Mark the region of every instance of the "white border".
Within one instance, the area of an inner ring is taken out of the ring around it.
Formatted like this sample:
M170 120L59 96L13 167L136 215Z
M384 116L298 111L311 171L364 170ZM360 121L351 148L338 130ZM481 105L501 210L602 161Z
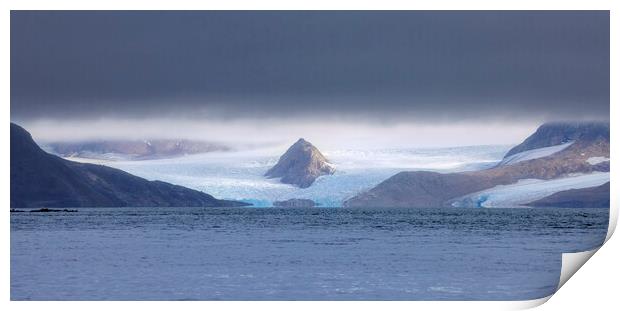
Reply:
M0 187L1 196L8 205L10 184L9 179L9 155L10 85L10 57L9 53L10 21L10 10L56 10L71 9L98 10L102 9L129 10L141 9L158 10L199 9L258 9L262 10L277 9L354 9L358 10L397 9L431 10L560 10L611 10L611 55L618 55L617 41L613 36L618 34L617 12L620 1L606 0L565 0L561 1L527 0L516 1L512 0L491 1L471 0L415 1L369 0L347 1L323 0L299 2L270 0L254 1L249 0L230 2L202 2L187 0L164 1L160 0L123 1L111 0L98 2L58 0L54 1L18 1L1 1L2 11L0 18L1 24L3 71L1 77L2 101L1 114L6 123L1 132L3 148L0 154L3 174ZM291 308L303 310L352 308L359 310L374 310L378 308L401 310L416 308L446 310L458 309L465 310L488 310L528 308L544 303L549 297L533 301L517 302L302 302L149 302L9 302L10 286L9 264L10 242L9 212L0 213L3 230L3 236L0 242L4 255L0 259L2 282L0 286L0 293L4 310L27 310L31 309L66 310L128 308L168 309L178 307L193 310L203 309L208 307L227 310L250 309L287 310ZM581 282L568 282L543 309L598 305L607 307L617 305L616 296L618 281L617 263L620 245L617 238L606 243L600 251L606 257L598 259L596 255L592 260L597 262L597 266L588 264L583 269L592 274L576 273ZM611 132L612 143L611 157L618 153L618 130L612 125L618 121L617 92L611 87ZM618 213L618 193L612 191L609 239L616 225ZM617 81L618 63L611 59L611 86ZM611 180L617 180L618 170L612 166Z

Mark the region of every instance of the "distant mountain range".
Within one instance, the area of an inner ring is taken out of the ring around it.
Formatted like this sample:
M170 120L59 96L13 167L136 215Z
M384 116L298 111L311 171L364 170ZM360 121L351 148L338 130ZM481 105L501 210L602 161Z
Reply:
M73 157L93 159L120 160L139 160L169 158L177 157L187 155L205 153L217 151L229 151L231 148L226 145L204 141L180 139L155 139L151 140L103 140L72 142L52 142L46 144L47 149L51 152L62 157Z
M301 188L305 188L310 187L319 176L333 174L335 170L319 150L309 142L301 138L297 142L292 145L279 159L276 165L274 166L265 173L265 176L269 178L279 178L282 183L295 185Z
M248 205L242 202L219 200L205 193L160 181L150 181L130 174L120 170L100 165L86 164L69 161L47 153L37 146L29 133L18 125L11 123L10 138L10 208L66 207L157 207L161 206L190 207L241 206Z
M495 207L509 205L576 207L609 207L610 130L608 122L577 123L565 122L544 124L520 144L510 149L494 167L482 170L453 173L441 173L430 171L406 171L398 173L371 188L345 200L342 204L347 207L437 207L448 206L471 207ZM220 200L201 192L159 181L151 181L105 166L73 162L47 153L37 146L27 131L11 122L11 208L30 207L143 206L242 206L246 203ZM335 174L335 168L317 148L303 138L295 142L264 175L301 188L309 188L320 176ZM72 145L56 145L59 151L72 152L72 156L93 152L98 155L121 154L130 155L135 159L154 158L213 151L207 144L180 140L135 141L95 142ZM281 206L310 205L310 200L297 199L278 202Z
M451 205L455 199L498 186L514 184L520 180L531 179L550 180L580 174L609 171L609 156L610 140L609 123L599 122L590 122L586 123L549 123L542 126L522 143L509 150L502 162L495 167L486 170L445 174L427 171L415 171L398 173L371 189L345 201L344 205L350 207L438 207ZM593 195L609 199L609 190L606 194L598 189L592 189ZM485 198L481 196L476 200L470 200L472 205L482 204ZM541 205L545 202L553 202L549 199L536 203L532 201L532 205ZM583 196L589 190L585 189L580 192ZM601 161L592 161L592 159L608 159ZM561 195L564 199L571 196ZM575 201L576 205L581 204Z

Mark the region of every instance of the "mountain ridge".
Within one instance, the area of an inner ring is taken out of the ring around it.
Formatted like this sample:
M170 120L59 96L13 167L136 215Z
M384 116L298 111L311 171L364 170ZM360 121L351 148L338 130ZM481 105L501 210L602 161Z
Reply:
M576 173L588 173L596 171L609 171L609 161L593 165L588 162L589 157L609 156L609 133L601 133L597 130L592 134L578 136L570 146L556 153L543 157L524 161L508 165L498 166L484 170L455 173L442 173L426 171L407 171L398 173L387 179L371 189L346 200L343 206L354 207L435 207L446 206L450 200L468 194L491 188L498 185L515 184L518 180L531 178L547 180ZM597 129L610 129L608 124L596 125Z
M524 205L539 207L565 207L594 208L609 207L610 203L610 181L604 184L599 186L561 191L537 200L530 202Z
M551 122L541 125L534 133L529 136L521 143L515 146L508 151L504 157L506 158L518 153L529 150L553 146L563 144L571 141L584 140L594 140L598 138L602 138L609 141L610 137L610 130L608 122L599 122L595 121L585 122L565 122Z

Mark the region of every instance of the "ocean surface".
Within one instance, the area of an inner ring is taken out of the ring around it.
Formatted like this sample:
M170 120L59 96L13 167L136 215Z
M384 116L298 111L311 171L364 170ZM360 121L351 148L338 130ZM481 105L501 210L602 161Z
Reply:
M11 300L519 300L539 298L554 293L559 280L562 252L585 251L601 245L607 232L609 209L516 208L512 209L456 208L434 209L354 209L332 208L283 209L273 208L82 208L76 213L11 213Z

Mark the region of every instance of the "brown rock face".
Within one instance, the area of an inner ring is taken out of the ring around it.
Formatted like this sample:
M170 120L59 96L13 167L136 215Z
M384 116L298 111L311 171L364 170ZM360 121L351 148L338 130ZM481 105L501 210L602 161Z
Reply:
M557 145L571 141L593 141L599 139L609 141L610 137L610 132L609 123L603 122L552 122L541 125L536 132L527 138L520 144L508 151L505 157L521 152L529 150Z
M280 158L277 164L266 172L265 176L269 178L280 178L281 183L292 184L302 188L307 188L320 176L333 174L335 170L317 148L302 138L300 138L297 142L290 147Z
M593 131L585 131L576 136L574 143L566 149L549 156L520 162L511 165L499 166L487 170L446 174L425 171L401 172L389 178L370 190L353 197L344 202L344 206L351 207L439 207L446 206L450 200L471 193L494 187L498 185L505 185L514 183L521 179L533 178L547 180L565 176L572 173L590 173L596 171L609 171L609 162L592 165L587 162L587 158L600 156L609 157L609 123L600 125L592 125L587 127ZM537 141L530 137L526 141ZM574 127L568 127L571 134ZM555 135L557 131L551 130Z
M459 173L444 174L435 172L425 171L414 171L412 172L401 172L389 178L370 190L345 201L343 206L350 207L421 207L425 208L434 207L440 207L449 199L488 188L492 187L493 183L487 176L482 176Z

